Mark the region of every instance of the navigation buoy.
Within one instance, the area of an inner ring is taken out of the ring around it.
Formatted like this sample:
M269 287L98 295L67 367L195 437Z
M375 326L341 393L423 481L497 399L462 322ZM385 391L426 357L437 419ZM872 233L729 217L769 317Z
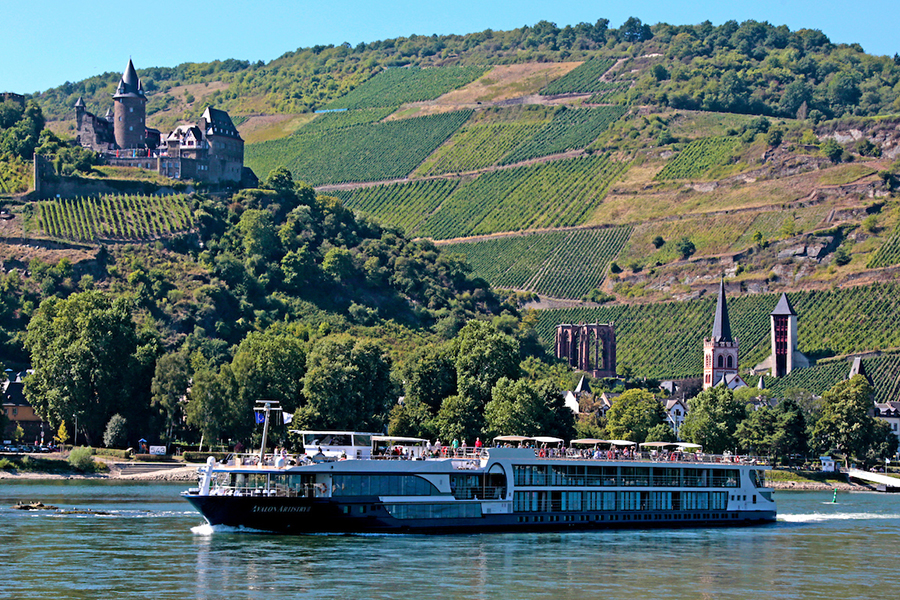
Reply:
M837 488L834 488L833 498L831 503L834 504L836 504L836 500Z

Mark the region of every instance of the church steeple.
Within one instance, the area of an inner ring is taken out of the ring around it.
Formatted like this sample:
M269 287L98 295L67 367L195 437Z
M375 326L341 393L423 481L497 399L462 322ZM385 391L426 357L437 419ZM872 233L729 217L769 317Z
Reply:
M720 284L711 337L704 340L704 371L703 388L707 389L722 383L732 389L743 384L739 374L739 345L738 340L733 338L728 315L724 283L724 277Z
M720 280L720 287L718 297L712 333L712 340L719 342L733 342L725 295L724 278Z

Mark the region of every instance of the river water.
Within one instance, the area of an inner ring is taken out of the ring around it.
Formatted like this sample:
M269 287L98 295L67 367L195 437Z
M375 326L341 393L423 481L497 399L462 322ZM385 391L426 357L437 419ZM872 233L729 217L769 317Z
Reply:
M279 598L342 599L469 600L486 598L573 600L601 598L652 599L840 598L844 600L895 597L900 575L900 496L871 493L838 493L837 504L831 504L832 492L778 492L779 521L774 525L746 528L467 535L281 536L212 528L178 495L184 484L79 480L28 481L0 479L0 599L134 598L265 599ZM28 512L9 509L16 501L39 501L73 512Z

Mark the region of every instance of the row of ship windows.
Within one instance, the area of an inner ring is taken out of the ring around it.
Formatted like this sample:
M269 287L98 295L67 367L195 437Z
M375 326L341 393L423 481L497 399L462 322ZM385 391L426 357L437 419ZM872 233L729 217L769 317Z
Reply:
M519 516L517 521L521 523L534 522L555 522L624 521L681 520L738 519L738 513L702 513L686 514L675 513L667 514L599 515L559 515Z
M513 469L515 484L521 486L656 486L683 487L739 487L739 471L735 469L716 469L600 466L546 465L515 465Z
M724 492L622 492L535 491L531 492L514 492L514 512L617 511L668 510L725 510L727 506L728 494Z

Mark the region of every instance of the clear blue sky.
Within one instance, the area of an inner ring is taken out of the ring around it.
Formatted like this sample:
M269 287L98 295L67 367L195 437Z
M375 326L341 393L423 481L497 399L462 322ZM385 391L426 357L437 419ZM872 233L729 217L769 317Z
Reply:
M77 2L70 0L0 0L3 58L0 67L0 91L36 92L107 71L122 72L130 55L137 68L232 58L268 61L297 48L321 44L360 43L415 34L463 34L487 29L506 30L548 19L560 26L607 17L611 27L618 27L631 15L647 23L695 24L707 19L718 25L729 19L768 21L776 25L786 24L793 30L804 28L821 29L834 43L860 43L868 53L892 55L900 51L897 23L900 12L899 0L870 0L866 2L791 0L754 0L736 3L726 0L632 0L628 2L554 2L546 0L456 0L448 2L349 0L151 0L147 2Z

